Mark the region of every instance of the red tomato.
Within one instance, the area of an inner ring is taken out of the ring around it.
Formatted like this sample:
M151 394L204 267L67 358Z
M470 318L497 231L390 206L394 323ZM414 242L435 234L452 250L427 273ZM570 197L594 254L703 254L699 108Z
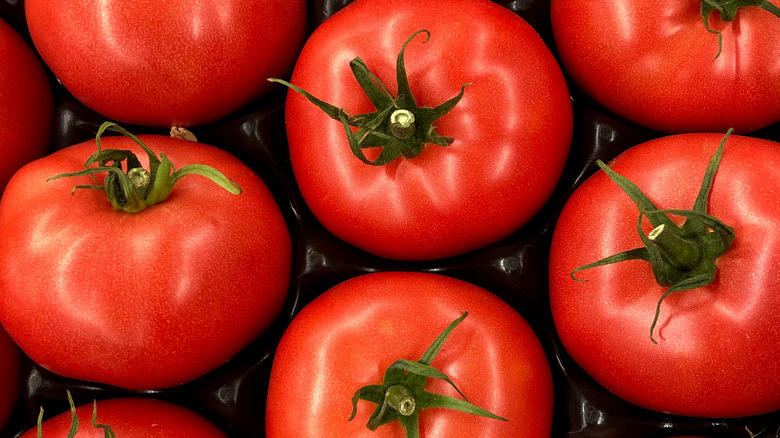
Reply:
M455 108L434 123L438 135L455 138L448 148L427 143L416 158L399 158L383 166L367 165L352 154L343 125L294 91L289 95L286 108L287 131L295 177L308 206L325 228L344 241L382 257L409 260L435 259L461 254L501 240L527 222L548 199L561 174L571 141L572 111L567 87L558 64L535 30L511 11L487 0L357 0L327 20L308 40L294 69L291 83L353 115L376 111L350 71L350 60L359 56L396 98L396 59L405 41L415 32L427 28L431 38L419 35L406 46L405 65L411 90L418 105L433 108L455 97L464 84L470 83ZM375 160L377 151L365 151L368 160Z
M75 2L67 0L29 0L24 3L28 25L34 43L46 63L69 91L84 104L108 118L126 123L154 126L195 125L210 122L225 116L270 90L271 86L265 78L288 74L303 41L306 21L306 5L304 0L203 0L180 2L145 0L113 0L94 2Z
M100 190L72 190L76 184L94 184L88 176L47 181L47 177L78 170L96 149L95 140L70 147L27 165L14 176L0 204L0 319L12 337L31 358L49 370L62 375L134 389L161 388L185 383L219 366L269 327L281 308L287 292L292 260L290 235L276 202L260 178L238 159L214 147L162 136L139 136L149 147L166 155L179 169L194 162L211 165L239 183L244 192L233 196L204 177L190 175L180 180L168 199L135 215L115 210ZM103 147L142 151L129 137L103 137ZM148 161L145 155L139 157L145 167Z
M15 30L4 21L0 19L0 152L2 156L0 163L0 194L11 177L19 168L33 160L41 157L48 152L53 122L53 98L48 79L40 62L33 51Z
M740 8L732 22L724 22L718 13L709 14L709 26L722 34L722 50L718 57L718 36L707 30L702 19L699 0L602 0L596 8L590 0L552 0L551 5L552 23L555 40L564 67L578 85L599 103L615 113L641 125L665 132L724 132L732 126L738 132L748 132L767 126L780 120L780 35L777 31L780 19L769 12L756 7ZM769 0L774 5L780 5L777 0Z
M507 419L502 421L447 409L424 409L420 411L420 435L427 438L448 437L550 437L553 403L552 377L544 350L531 328L517 312L496 296L475 285L437 274L398 272L365 274L337 285L306 306L295 318L284 335L274 359L267 402L266 433L269 438L296 437L359 437L374 438L403 436L403 429L397 421L380 427L374 432L365 426L376 405L366 401L358 401L356 418L349 422L353 394L363 386L382 383L385 370L398 359L418 360L442 331L465 311L469 314L454 330L430 365L449 376L471 403ZM452 387L440 380L429 379L425 387L430 392L459 397Z
M582 183L568 201L555 228L550 255L550 297L555 326L568 353L600 384L623 399L649 409L683 415L706 417L738 417L780 410L780 335L776 323L780 299L780 242L775 231L780 224L780 143L732 135L726 143L708 200L709 213L733 228L736 237L728 250L716 260L717 271L713 284L667 295L661 304L653 342L649 336L656 306L668 287L657 284L650 264L642 260L630 260L580 271L574 275L587 282L574 281L569 275L576 268L626 250L643 247L637 228L639 211L626 194L601 171ZM693 205L709 162L723 137L719 134L680 134L647 142L631 148L614 160L613 170L631 180L661 209L689 209ZM644 220L642 229L646 234L652 228Z
M17 403L19 397L20 373L20 353L17 346L0 326L0 388L3 388L0 392L0 432L9 419Z
M227 435L206 419L193 411L172 403L149 398L118 398L97 401L95 424L109 426L118 437L127 438L227 438ZM75 408L79 423L79 428L75 438L102 438L106 436L103 428L92 426L94 404L88 403ZM70 430L72 418L71 412L64 412L42 423L42 437L47 438L67 437ZM21 438L36 438L38 428L33 428L21 436Z

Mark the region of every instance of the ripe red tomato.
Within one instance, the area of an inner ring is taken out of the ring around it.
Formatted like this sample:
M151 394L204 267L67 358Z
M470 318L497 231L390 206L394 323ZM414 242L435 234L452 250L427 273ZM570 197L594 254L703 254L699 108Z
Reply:
M237 158L215 147L162 136L139 136L151 149L165 154L179 170L192 163L209 164L237 182L244 191L239 195L230 194L207 179L193 174L180 180L167 200L133 215L113 208L102 191L83 189L70 194L76 184L95 184L88 176L47 181L50 176L83 169L85 158L96 152L95 140L69 147L23 167L11 181L0 205L0 320L25 353L45 368L65 376L134 389L161 388L183 384L221 365L270 326L281 308L287 293L292 260L290 235L277 203L260 178ZM127 149L138 153L142 150L130 138L117 136L102 138L103 149ZM147 156L138 156L144 166L148 166Z
M3 388L0 392L0 431L1 431L13 412L19 398L20 374L20 353L17 346L0 326L0 388Z
M750 132L777 122L780 118L780 33L776 32L780 19L769 12L756 7L740 8L732 22L724 22L718 13L709 14L709 27L722 35L722 50L718 56L718 36L708 31L702 19L700 0L609 0L600 2L596 8L590 0L552 0L551 5L551 18L556 45L564 66L578 85L599 103L615 113L641 125L665 132L723 132L732 127L738 132ZM769 0L772 5L779 6L778 0Z
M396 59L407 38L425 28L431 36L417 35L405 48L405 67L411 93L419 106L434 108L456 96L467 82L463 97L452 110L434 123L436 135L455 139L447 148L427 143L415 158L400 157L383 166L367 165L353 154L342 124L292 90L287 100L286 119L292 165L298 185L313 214L333 235L368 252L391 259L416 260L435 259L461 254L501 240L526 223L548 199L562 172L571 141L572 111L567 87L558 64L535 30L510 10L486 0L356 0L322 24L308 40L295 67L291 83L353 115L376 111L350 70L350 60L357 57L387 86L392 97L397 97ZM368 160L375 160L379 152L373 149L364 151ZM415 136L429 131L418 126Z
M780 256L778 236L774 231L780 224L780 144L766 140L732 135L728 139L708 198L708 213L733 228L735 237L728 250L715 260L717 270L712 284L668 295L661 303L653 343L649 336L658 301L669 288L656 283L652 266L643 260L631 260L579 271L575 275L586 282L573 281L570 274L576 268L626 250L643 247L637 228L639 211L632 201L604 172L598 172L582 184L569 199L558 220L550 252L550 301L556 329L568 353L592 376L608 390L631 403L653 410L700 417L734 417L755 415L780 409L780 348L780 333L775 324L780 303ZM699 192L706 168L723 137L719 134L681 134L641 143L615 158L612 170L634 182L659 209L690 209ZM652 227L643 219L643 233L648 233ZM671 215L675 223L682 218Z
M196 125L210 122L225 116L270 90L267 77L288 74L303 41L306 21L306 4L304 0L240 0L172 2L147 0L114 0L95 2L74 2L66 0L27 0L25 6L28 26L34 43L46 63L69 91L85 105L112 120L147 126Z
M41 157L48 152L53 123L53 98L51 89L43 67L33 51L16 31L4 21L0 19L0 152L2 156L0 163L0 194L11 177L19 168L33 160Z
M94 411L96 413L95 424L109 426L117 437L128 438L227 438L226 434L202 416L188 409L172 403L148 398L117 398L98 401L96 407L91 402L75 408L79 424L78 432L73 437L78 438L105 438L104 428L96 427L92 424ZM42 437L47 438L67 437L71 428L72 412L64 412L42 423ZM23 434L20 438L35 438L37 434L37 426Z
M503 421L448 409L422 409L419 414L420 435L428 438L447 437L550 437L553 403L552 377L544 350L530 326L516 311L496 296L475 285L437 274L401 272L384 272L364 275L343 282L312 301L296 316L281 340L273 362L266 411L266 433L269 438L296 437L403 437L403 427L396 421L370 431L365 425L377 405L362 400L358 402L355 418L349 422L353 396L360 387L382 383L385 370L398 359L418 361L441 332L465 311L469 314L453 331L430 365L447 375L471 403L509 420ZM441 380L428 379L425 391L460 397L451 386Z

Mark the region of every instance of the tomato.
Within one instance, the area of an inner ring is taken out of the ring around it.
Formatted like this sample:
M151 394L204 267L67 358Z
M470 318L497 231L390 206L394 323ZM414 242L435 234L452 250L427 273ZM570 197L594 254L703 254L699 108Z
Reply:
M66 0L27 0L25 6L28 26L34 43L43 59L66 88L85 105L112 120L147 126L189 126L211 122L228 115L272 88L265 78L288 74L303 41L306 22L306 4L304 0L201 0L184 3L146 0L117 0L94 2L74 2Z
M420 437L549 437L552 423L553 391L551 374L544 350L530 326L517 312L495 295L470 283L437 274L402 272L381 272L355 277L337 285L315 299L296 316L283 336L273 361L267 401L266 432L268 438L295 437L403 437L403 428L396 422L381 426L375 431L368 430L366 423L377 405L360 399L354 420L349 421L353 394L363 386L383 383L383 372L398 359L419 360L441 332L465 311L469 314L451 333L438 354L429 364L449 377L471 403L509 421L504 421L447 409L423 409L419 411ZM428 379L425 391L459 397L454 388L442 380Z
M34 52L14 29L4 21L0 19L0 148L3 158L0 162L0 194L14 173L21 167L29 162L41 157L48 152L53 124L54 107L52 92L44 69Z
M548 199L561 174L572 136L572 109L567 87L557 62L534 29L511 11L487 0L358 0L345 7L317 28L306 43L294 69L290 83L353 115L382 111L374 106L352 74L350 60L359 57L373 74L387 86L390 97L375 87L384 103L417 113L411 139L420 139L411 150L381 166L369 165L354 155L343 125L298 93L291 91L286 103L286 125L295 179L309 208L326 229L339 238L359 248L385 258L407 260L431 260L466 253L505 238L527 222ZM435 120L431 131L411 99L420 107L437 108L459 95L463 96L448 113ZM402 140L389 132L393 139L364 151L365 161L384 160L388 145ZM396 60L403 46L408 89L398 95ZM455 140L447 147L439 146L448 137ZM431 132L435 143L425 136Z
M163 136L139 136L140 140L172 161L180 171L195 163L211 165L236 182L244 190L239 196L229 193L205 178L192 174L179 180L168 198L133 215L113 208L104 191L74 188L75 184L95 185L89 176L46 180L56 175L79 170L97 147L94 140L66 148L25 166L13 178L0 204L0 320L25 353L45 368L65 376L132 389L161 388L183 384L221 365L268 328L279 313L287 293L292 261L291 238L280 210L263 181L236 157L211 146ZM127 137L103 137L102 148L141 151L137 143ZM140 163L148 167L148 156L140 156ZM108 184L108 179L96 174L97 181ZM162 181L161 170L155 181Z
M148 398L115 398L82 405L75 408L79 424L78 431L74 436L78 438L102 438L106 436L103 428L94 425L109 426L118 438L227 438L226 434L202 416L188 409L172 403ZM70 437L72 418L72 412L65 412L42 422L42 434L44 438ZM20 438L35 438L37 434L37 426L23 434ZM96 412L95 425L91 423Z
M637 229L640 212L623 190L602 171L595 174L578 187L564 207L556 226L550 251L550 298L555 327L566 350L598 383L621 398L645 408L682 415L705 417L741 417L764 413L780 409L780 348L780 334L775 323L780 301L780 257L776 229L780 224L780 175L776 170L780 162L780 144L768 140L732 135L724 142L721 161L708 195L701 197L708 213L733 229L733 241L714 262L711 284L662 296L671 288L657 284L652 266L641 258L578 271L571 277L573 270L608 256L644 246ZM610 168L634 183L660 209L689 209L697 198L707 166L723 138L722 134L678 134L636 145L617 157ZM652 227L642 218L642 233L649 233ZM683 216L669 214L674 223L682 222ZM714 228L707 239L721 232Z
M21 372L20 367L20 353L17 346L0 326L0 388L4 388L0 393L0 432L9 419L19 399L20 381Z
M718 12L708 14L709 28L723 37L720 53L718 35L708 31L703 22L700 0L611 0L600 2L596 9L589 0L551 0L551 14L554 39L564 67L578 85L597 102L613 112L636 123L656 130L673 133L690 132L723 132L732 127L738 132L750 132L780 121L780 36L777 31L780 18L757 7L740 8L732 21L726 22ZM772 6L780 5L777 0L768 0ZM718 0L708 3L725 4L730 2Z

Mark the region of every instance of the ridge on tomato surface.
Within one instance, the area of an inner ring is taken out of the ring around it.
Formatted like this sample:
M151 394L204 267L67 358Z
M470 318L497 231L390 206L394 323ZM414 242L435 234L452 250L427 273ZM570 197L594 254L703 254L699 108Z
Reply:
M229 153L205 144L158 135L100 136L112 123L100 128L96 140L77 144L30 163L14 175L0 203L0 319L10 335L28 356L47 370L69 377L131 389L157 389L184 384L220 366L270 327L280 311L288 291L292 261L291 236L274 197L257 174Z

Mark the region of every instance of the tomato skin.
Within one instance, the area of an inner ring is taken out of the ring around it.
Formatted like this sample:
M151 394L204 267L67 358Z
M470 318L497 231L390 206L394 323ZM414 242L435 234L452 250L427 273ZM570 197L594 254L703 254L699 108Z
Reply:
M613 393L630 402L652 410L699 417L742 417L780 409L780 350L770 347L780 344L780 333L774 323L780 302L780 259L776 230L780 225L780 176L776 170L780 162L780 145L771 141L732 135L727 141L709 199L709 213L735 229L736 237L730 249L717 259L718 273L713 285L669 295L662 304L653 344L648 336L656 305L666 289L656 284L649 264L638 259L577 272L577 277L587 281L583 283L569 278L573 269L619 252L643 246L636 229L639 212L626 194L601 171L582 183L566 204L555 228L550 255L550 301L556 329L568 353L597 381ZM700 188L705 169L722 138L722 134L684 134L661 138L635 146L617 157L612 168L635 183L660 208L691 208ZM652 228L645 222L644 232Z
M210 164L238 183L244 192L234 196L205 178L193 174L180 180L167 200L134 215L114 210L102 191L83 189L70 194L75 185L92 183L89 177L46 180L50 176L78 170L96 149L95 140L69 147L23 167L13 178L0 204L0 320L25 353L44 367L60 375L133 389L153 389L179 385L202 375L220 365L268 328L280 311L288 290L292 259L290 235L276 201L259 177L235 157L214 147L161 136L139 136L150 148L169 157L177 169L192 163ZM148 160L138 147L127 137L103 137L103 147L134 150L145 166Z
M667 0L662 2L646 0L606 0L595 9L588 0L552 0L551 5L551 18L556 45L565 69L582 89L604 107L638 124L664 132L724 132L732 126L736 132L747 133L780 121L780 34L776 32L779 19L767 11L754 7L740 9L732 23L723 23L717 13L710 16L710 26L723 34L722 51L718 57L718 37L706 30L701 18L699 0ZM777 0L769 0L773 5L780 5Z
M458 94L462 85L470 82L461 101L435 124L438 134L456 138L448 148L428 144L414 159L402 158L377 168L363 163L352 154L342 125L298 94L291 91L287 100L286 119L291 158L296 181L309 208L326 229L348 243L384 258L406 260L431 260L462 254L501 240L526 223L547 200L561 174L571 141L572 111L568 90L559 66L538 34L522 19L505 8L486 0L401 0L357 0L321 24L306 43L293 72L291 82L322 99L355 114L375 111L350 71L349 60L359 56L396 96L396 58L406 38L422 29L430 30L430 40L418 35L406 48L405 64L413 94L419 106L435 107Z
M13 412L19 397L21 373L20 352L17 346L0 325L0 388L3 388L0 392L0 431L1 431Z
M449 437L549 437L552 423L553 391L551 374L545 353L531 328L517 312L496 296L475 285L437 274L402 272L381 272L356 277L337 285L307 305L295 318L284 335L274 358L267 402L266 433L269 438L296 437L403 437L403 429L399 423L383 425L373 432L366 428L366 423L376 404L360 401L355 419L348 421L352 408L350 400L357 389L365 385L381 383L386 368L399 358L418 360L440 332L465 310L470 314L451 334L440 353L431 364L449 376L472 403L510 420L505 422L443 409L428 409L420 412L420 434L428 438ZM458 396L446 383L431 379L426 387L428 391Z
M54 104L51 88L43 67L33 51L16 31L8 24L0 18L0 152L3 158L0 162L0 194L11 177L20 167L48 153L53 123Z
M222 118L270 90L272 86L266 79L288 74L303 41L306 22L306 0L232 0L216 2L201 0L183 3L142 0L115 0L95 2L74 2L66 0L31 0L24 3L31 36L42 58L69 91L84 104L112 120L146 126L198 125Z
M110 426L118 437L129 438L227 438L227 435L210 422L193 411L172 403L148 398L117 398L97 401L97 423ZM93 403L87 403L76 408L80 428L74 437L78 438L104 438L104 429L92 427ZM43 437L66 437L71 426L71 412L67 411L43 422L42 433ZM32 428L22 435L21 438L36 438L38 428Z

